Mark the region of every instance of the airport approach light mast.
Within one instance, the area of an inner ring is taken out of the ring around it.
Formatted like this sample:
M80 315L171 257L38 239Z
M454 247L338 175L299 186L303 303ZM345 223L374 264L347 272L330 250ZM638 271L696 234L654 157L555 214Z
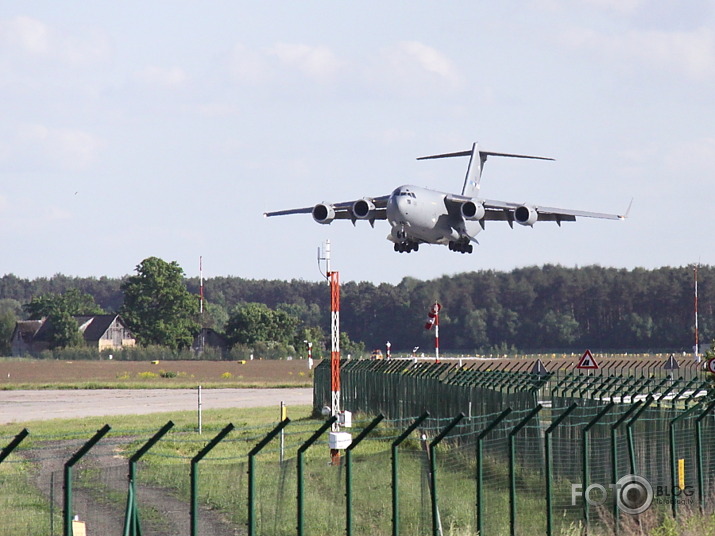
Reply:
M340 409L340 367L339 324L340 296L339 273L330 269L330 241L326 239L322 257L319 249L318 260L324 260L326 264L326 276L329 280L331 300L331 416L339 416L331 428L329 442L332 464L337 465L340 459L340 450L346 448L352 442L350 433L340 431L341 422L346 427L351 426L349 412L342 413Z
M438 363L440 362L439 357L439 313L442 307L440 303L436 302L429 308L428 314L428 319L424 327L428 330L434 327L435 329L435 362Z

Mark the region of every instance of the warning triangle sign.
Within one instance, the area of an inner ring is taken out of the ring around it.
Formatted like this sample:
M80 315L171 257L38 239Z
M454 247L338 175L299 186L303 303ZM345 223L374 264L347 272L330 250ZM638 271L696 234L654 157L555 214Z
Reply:
M599 369L599 366L595 360L590 350L586 350L585 352L576 366L576 368L581 369Z
M671 354L662 367L666 370L674 370L679 369L679 364L672 354Z
M542 359L537 359L537 360L534 364L530 372L532 374L537 374L542 376L548 374L548 371L541 360Z

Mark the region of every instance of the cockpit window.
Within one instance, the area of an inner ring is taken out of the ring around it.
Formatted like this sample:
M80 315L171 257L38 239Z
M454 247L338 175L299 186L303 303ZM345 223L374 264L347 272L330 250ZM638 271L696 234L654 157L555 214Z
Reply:
M393 195L404 197L408 197L416 199L416 195L412 192L408 190L399 190L399 189L394 192L393 191Z

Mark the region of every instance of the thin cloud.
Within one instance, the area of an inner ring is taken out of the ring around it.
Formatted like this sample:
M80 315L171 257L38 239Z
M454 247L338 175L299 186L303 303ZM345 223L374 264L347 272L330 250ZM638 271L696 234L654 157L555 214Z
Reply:
M462 88L464 81L453 62L445 55L432 47L416 41L404 41L383 50L382 55L384 66L379 77L392 86L402 88L403 91L424 93L436 89L458 90Z
M236 82L257 84L265 81L270 78L270 69L264 56L258 52L249 48L242 44L236 44L233 48L229 56L228 67L230 75Z
M302 44L277 43L269 50L269 54L275 56L282 63L298 70L310 78L326 79L335 75L343 64L329 48L321 46L313 46Z
M715 35L711 29L702 28L689 32L643 31L631 30L621 34L606 34L583 28L574 28L564 34L563 39L566 44L574 48L582 49L599 56L605 60L615 62L635 62L647 65L653 68L683 73L691 78L700 80L712 77L714 73L715 59Z
M18 133L19 151L38 156L63 169L77 170L86 168L95 162L102 144L98 138L91 134L77 129L61 128L52 128L39 124L29 124L21 126Z
M188 77L187 73L183 69L176 67L168 67L148 66L136 74L137 78L146 84L153 87L173 88L181 86L187 81Z
M52 27L40 20L26 16L18 16L11 19L0 20L0 43L4 44L6 53L44 60L57 61L67 65L76 66L94 63L102 60L108 56L109 48L108 41L102 32L92 29L86 30L79 34L67 33Z
M644 0L582 0L583 3L587 5L601 10L624 14L633 14L645 4Z
M50 50L50 33L47 25L36 19L24 16L19 16L9 20L0 21L0 37L6 45L31 55L43 56L48 54Z
M670 173L685 181L701 184L710 184L712 180L712 166L715 161L715 138L707 137L677 143L668 150L665 155L665 164Z
M457 83L461 79L453 64L447 57L430 47L419 42L413 41L407 41L399 44L398 47L400 51L415 60L425 71L436 74L446 80Z

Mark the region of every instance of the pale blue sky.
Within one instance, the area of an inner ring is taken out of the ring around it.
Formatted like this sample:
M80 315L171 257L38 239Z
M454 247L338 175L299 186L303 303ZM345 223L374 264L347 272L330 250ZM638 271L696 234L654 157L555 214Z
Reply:
M326 238L332 240L333 264L343 279L398 283L405 275L425 279L465 271L558 263L568 266L594 264L628 268L715 262L713 203L715 196L715 19L712 3L635 0L536 0L520 2L155 2L31 2L2 4L0 15L0 272L32 277L53 275L116 276L127 274L148 255L178 261L188 275L198 275L198 256L204 256L204 276L318 280L316 249ZM474 140L487 150L552 156L556 162L489 159L482 180L483 197L602 212L622 212L634 196L631 218L625 222L583 220L560 227L549 223L513 230L497 222L487 226L473 255L459 255L439 246L423 247L417 254L396 254L387 240L387 222L319 225L308 216L263 219L262 212L381 195L404 183L459 192L467 163L464 159L416 162L417 156L468 149Z

